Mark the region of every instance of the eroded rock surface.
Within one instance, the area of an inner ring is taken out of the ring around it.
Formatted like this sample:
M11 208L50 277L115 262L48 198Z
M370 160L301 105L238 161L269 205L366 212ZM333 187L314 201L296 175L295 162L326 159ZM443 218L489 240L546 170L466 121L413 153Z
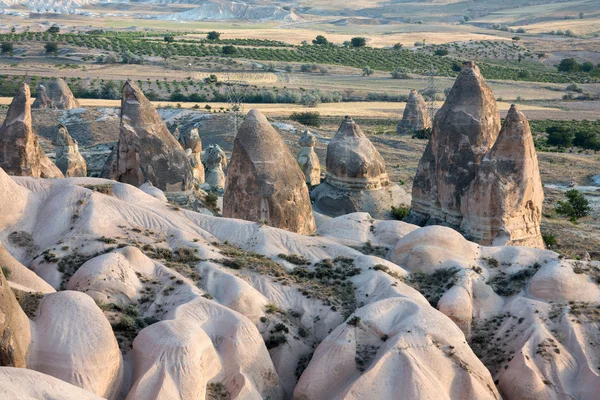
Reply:
M461 203L463 196L476 175L482 159L494 144L500 130L500 116L493 94L474 62L465 62L460 74L456 80L444 104L435 116L433 124L431 138L419 163L413 186L411 211L407 221L421 225L427 224L444 224L458 229L462 220Z
M205 171L205 183L212 189L224 189L226 181L227 159L226 155L219 145L209 145L209 146L204 153L204 160L203 160Z
M544 195L533 138L526 117L513 105L509 111L496 142L481 163L478 173L465 194L461 206L463 217L461 229L468 238L484 245L513 245L544 248L544 244L541 235L540 229L542 206Z
M103 176L138 187L147 181L151 182L154 186L166 192L178 192L191 190L193 181L193 173L187 155L167 128L165 124L152 105L144 95L135 82L128 81L123 85L121 110L120 137L103 171Z
M6 118L0 130L0 167L7 173L11 175L50 178L64 177L62 173L45 154L39 143L39 139L32 129L30 94L30 87L24 82L9 106Z
M427 106L423 98L414 88L410 93L402 118L396 129L398 134L407 133L411 133L431 128L432 124Z
M86 161L80 153L77 141L71 137L67 129L64 125L60 124L58 127L56 136L53 142L55 147L56 159L56 165L66 177L83 177L87 176L87 168Z
M42 109L62 109L67 110L81 107L79 103L76 99L65 81L61 78L58 78L50 83L42 83L37 86L37 97L33 103L31 108Z
M386 170L385 162L380 154L356 123L349 116L342 123L335 136L328 145L326 163L327 171L325 181L312 191L311 195L315 200L315 206L316 210L327 215L336 216L360 211L368 212L375 217L382 217L389 213L391 206L396 206L409 201L407 194L399 187L390 183Z
M204 183L205 179L205 170L201 160L202 148L202 143L197 128L193 128L185 134L180 135L179 142L185 150L193 170L194 182L198 184Z
M300 144L301 148L298 155L297 161L305 176L306 182L309 187L318 185L320 182L320 161L314 149L316 142L316 136L306 129L300 138L298 143Z
M236 218L265 223L272 226L303 234L315 233L316 227L312 212L308 189L305 183L305 177L282 138L258 110L250 110L235 139L233 153L229 164L223 206L223 216L231 218Z

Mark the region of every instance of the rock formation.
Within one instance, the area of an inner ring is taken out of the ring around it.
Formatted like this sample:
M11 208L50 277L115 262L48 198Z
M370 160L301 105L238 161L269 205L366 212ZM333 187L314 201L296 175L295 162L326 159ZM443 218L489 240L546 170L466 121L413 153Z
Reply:
M416 131L420 131L424 129L431 128L431 121L427 107L427 106L423 98L414 88L410 93L402 118L396 129L398 134L407 133L411 133Z
M320 161L314 149L316 142L316 136L307 130L305 130L300 138L298 143L300 144L301 148L299 152L297 161L305 176L307 185L310 187L318 185L320 182Z
M420 161L413 184L412 205L407 221L416 224L441 224L459 228L462 219L461 200L477 173L479 165L485 155L492 148L500 129L500 116L492 92L474 62L464 62L462 71L455 82L444 104L435 116L430 140Z
M212 189L224 189L226 181L225 173L227 169L227 160L226 155L219 145L210 145L204 153L204 160L203 160L205 171L205 183Z
M198 128L193 128L186 134L180 135L179 142L185 150L193 171L194 182L198 184L204 183L205 179L205 171L201 159L202 147L202 143L198 133ZM178 129L176 129L177 133Z
M135 82L127 81L123 87L121 109L120 136L119 140L107 162L103 171L104 177L131 184L137 187L148 181L165 192L179 192L191 189L193 181L193 173L187 155L168 130L165 124L152 105L144 95Z
M4 275L4 271L0 269L0 366L6 366L24 368L27 366L26 357L31 337L31 330L29 321L16 299Z
M79 152L77 141L70 136L68 130L64 125L60 124L53 144L55 146L56 160L56 166L61 170L65 177L83 177L87 176L87 169L86 162Z
M316 228L304 175L281 137L260 112L252 109L240 127L234 142L234 146L227 176L223 206L223 216L230 218L237 218L266 223L271 226L303 234L313 234Z
M80 103L76 100L66 82L60 78L57 79L48 84L49 83L42 83L37 86L37 95L36 100L32 103L32 108L41 109L62 109L67 110L80 107Z
M463 217L461 228L467 238L484 245L512 245L544 248L540 230L542 202L544 197L536 151L528 122L525 116L513 105L510 109L495 144L482 161L477 176L470 185L462 200L461 207Z
M375 217L381 217L390 211L391 206L395 206L409 201L408 197L400 187L391 184L387 175L385 162L378 151L364 134L361 129L350 117L346 117L336 134L327 147L326 165L327 169L325 181L312 191L311 195L315 200L315 206L318 211L331 216L337 216L359 211L368 212Z
M178 128L179 127L176 127L173 133L174 138L179 142L180 142L181 137L180 132Z
M61 172L46 155L41 147L37 136L32 129L30 97L30 87L24 82L12 101L3 124L0 130L0 168L10 175L39 177L46 178L53 178L64 177Z

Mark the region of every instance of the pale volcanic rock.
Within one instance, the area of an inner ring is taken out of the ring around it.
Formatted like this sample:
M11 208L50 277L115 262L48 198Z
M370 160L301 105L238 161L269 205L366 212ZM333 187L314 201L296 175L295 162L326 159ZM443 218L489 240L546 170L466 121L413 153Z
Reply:
M467 238L484 245L512 245L545 248L540 229L542 206L544 195L533 138L526 118L514 105L510 108L496 143L482 161L477 175L462 199L461 209L463 216L461 228Z
M0 241L0 265L4 269L8 270L10 275L7 279L12 288L32 292L51 293L56 291L52 287L32 271L17 260L8 251Z
M306 129L300 138L298 143L300 144L301 148L298 155L297 161L305 176L306 182L309 187L318 185L320 182L320 161L314 149L316 142L316 136Z
M66 291L46 295L42 301L34 321L34 339L31 346L28 367L32 369L55 377L80 387L90 392L112 400L120 390L124 371L121 353L109 323L92 298L82 292Z
M450 226L458 229L462 220L461 203L463 196L476 175L481 161L494 144L500 130L500 116L493 94L474 62L465 62L460 74L456 80L444 104L434 117L431 138L419 163L413 186L411 212L405 221L419 225L430 224L441 224Z
M32 103L32 108L39 109L59 109L68 110L80 107L80 103L76 100L66 82L62 78L58 78L48 84L44 83L39 84L37 88L37 99Z
M167 128L165 124L152 105L144 95L135 82L128 81L123 85L121 111L120 137L103 170L103 177L112 179L139 187L147 181L165 192L179 192L191 190L193 181L193 172L185 152Z
M205 179L205 170L201 160L202 148L202 143L197 128L193 128L185 134L180 136L179 142L186 151L190 163L193 170L194 182L198 184L204 183Z
M56 160L56 165L66 177L83 177L87 176L87 167L86 162L79 152L79 149L77 141L71 137L67 129L64 125L60 124L58 127L56 136L53 145L55 146Z
M356 212L368 212L374 217L378 218L389 214L391 207L410 202L409 196L399 186L390 183L386 170L386 165L384 159L359 127L350 117L346 117L332 140L328 143L326 162L327 171L325 181L318 186L311 192L311 196L315 201L315 210L326 215L335 216Z
M31 333L30 322L20 306L2 271L0 269L0 366L7 366L23 368L28 367L27 354L31 339Z
M32 129L30 97L30 87L24 82L10 104L6 117L0 131L0 168L10 175L39 177L46 178L57 178L64 177L62 173L48 158L41 147L37 136Z
M411 133L431 128L432 124L427 106L423 98L416 90L412 89L409 96L402 118L396 129L397 133Z
M307 368L302 375L294 391L294 398L299 400L320 399L386 399L397 398L400 392L406 400L437 399L463 399L476 400L500 398L489 372L468 346L462 333L452 321L431 308L407 298L398 297L372 303L356 311L355 316L360 319L353 326L349 323L339 325L317 348Z
M281 137L261 113L253 109L248 114L235 139L231 160L229 164L223 204L223 216L230 218L236 218L265 223L271 226L303 234L313 234L316 228L304 175Z
M227 159L226 155L219 145L210 145L204 153L204 158L203 162L205 169L205 183L212 189L224 189L226 181Z
M99 396L51 376L36 371L20 368L0 367L0 398L4 399L19 400L48 399L73 400L104 400Z

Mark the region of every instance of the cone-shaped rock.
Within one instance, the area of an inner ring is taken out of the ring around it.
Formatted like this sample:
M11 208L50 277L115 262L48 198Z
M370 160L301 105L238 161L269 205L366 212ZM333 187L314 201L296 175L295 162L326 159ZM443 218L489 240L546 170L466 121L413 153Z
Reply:
M180 136L179 142L185 150L193 170L194 182L200 184L205 182L205 171L201 160L202 144L197 128L193 128L186 134Z
M226 177L225 172L227 168L227 160L226 155L219 145L210 145L204 153L204 158L203 162L205 170L205 183L209 185L211 189L224 189L226 181Z
M471 184L461 204L463 217L461 228L466 237L484 245L512 245L545 248L540 231L541 214L544 195L533 138L526 117L513 105L509 111L501 131L495 144L483 160L476 178Z
M0 130L0 166L6 173L11 175L50 178L64 177L61 172L46 155L41 147L37 136L32 129L30 97L30 87L24 82L12 101L3 124Z
M24 368L26 367L26 356L31 338L31 333L30 322L17 301L13 292L5 278L4 274L0 269L0 366L6 366Z
M389 185L389 180L386 170L386 165L384 160L368 138L364 134L359 126L350 117L346 117L334 137L330 142L327 148L326 166L327 170L326 181L333 186L341 188L374 189Z
M423 130L431 127L432 125L427 106L422 96L417 91L413 89L410 93L402 118L396 129L398 134L405 133L410 133Z
M359 126L350 117L346 117L336 134L327 147L326 167L327 171L325 181L312 191L311 195L315 200L316 210L330 216L336 216L361 211L370 213L373 217L381 218L388 214L392 206L403 204L409 201L405 192L396 185L391 185L386 170L386 164L379 152L364 134Z
M63 79L59 78L49 83L42 83L37 86L37 96L35 101L33 102L32 107L38 109L64 109L66 110L80 107L80 103L76 100L66 82Z
M305 176L306 182L309 187L318 185L320 182L320 161L314 149L316 142L316 136L307 130L305 130L300 138L298 143L300 144L301 148L298 155L297 161Z
M413 186L411 212L406 221L418 224L442 224L457 228L461 226L461 199L477 173L481 160L494 144L500 130L500 117L493 94L474 62L465 62L460 74L456 80L444 104L434 118L431 138L419 163Z
M225 217L246 219L251 221L264 222L275 227L303 234L313 234L316 228L308 191L303 174L282 138L259 111L251 110L237 133L228 170L223 207L223 213Z
M192 169L185 152L170 132L157 112L136 84L128 80L123 87L121 109L120 136L119 140L107 162L103 172L104 177L131 184L137 187L148 181L165 192L179 192L191 189L193 181Z
M179 127L176 127L173 133L174 138L178 141L180 141L181 137L180 132L178 128Z
M77 141L70 136L67 129L64 125L60 124L58 127L57 133L53 143L55 147L56 159L56 165L61 170L65 177L83 177L87 176L87 169L86 162L79 152Z

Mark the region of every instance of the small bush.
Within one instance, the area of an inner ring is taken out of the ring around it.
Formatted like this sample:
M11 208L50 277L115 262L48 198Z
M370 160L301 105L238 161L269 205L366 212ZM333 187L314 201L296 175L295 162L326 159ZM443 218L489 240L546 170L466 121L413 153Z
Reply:
M587 216L592 209L589 205L589 202L581 192L575 189L571 189L566 192L567 201L558 201L555 209L557 213L563 215L567 216L576 220L583 217Z
M361 320L361 318L357 316L353 316L349 321L348 319L347 324L353 326L358 326Z
M290 119L298 122L304 125L309 126L319 127L321 124L321 116L319 112L295 112L290 115Z
M391 208L391 213L394 218L398 220L402 220L408 215L410 211L410 207L403 205L401 205L397 207L393 206Z
M542 238L544 242L547 247L552 247L557 245L558 243L555 235L551 234L542 234Z

